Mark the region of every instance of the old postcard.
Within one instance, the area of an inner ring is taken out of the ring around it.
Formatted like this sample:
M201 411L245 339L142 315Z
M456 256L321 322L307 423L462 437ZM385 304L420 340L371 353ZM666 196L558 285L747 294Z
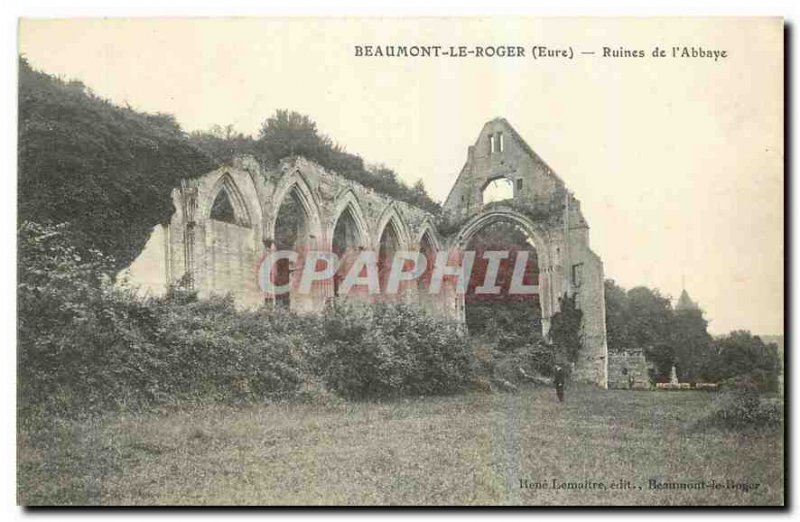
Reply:
M21 505L502 506L783 506L784 493L784 22L777 18L67 18L20 20L18 58L17 500Z

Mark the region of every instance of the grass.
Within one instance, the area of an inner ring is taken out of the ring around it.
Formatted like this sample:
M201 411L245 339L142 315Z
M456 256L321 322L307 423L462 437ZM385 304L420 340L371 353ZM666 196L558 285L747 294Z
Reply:
M783 435L781 429L745 433L696 430L694 423L709 407L715 395L701 392L640 392L569 388L565 405L557 403L552 389L527 389L517 394L472 394L442 398L423 398L385 403L282 404L243 406L190 406L139 414L114 414L83 421L51 420L45 428L18 428L18 501L26 505L80 504L145 505L181 504L336 505L572 505L591 504L636 505L783 505ZM732 481L761 484L753 490L650 490L650 479L661 482ZM520 488L523 479L533 482L602 482L608 485L629 481L633 489L593 490Z

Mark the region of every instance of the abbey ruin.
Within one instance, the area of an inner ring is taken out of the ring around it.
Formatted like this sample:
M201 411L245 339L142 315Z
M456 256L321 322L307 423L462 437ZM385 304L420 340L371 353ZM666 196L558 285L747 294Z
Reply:
M332 299L361 299L371 303L388 297L380 295L339 296L336 277L315 284L310 293L293 290L281 298L265 294L258 282L259 265L270 252L289 248L308 251L370 250L374 252L422 252L428 259L440 252L450 252L455 264L471 239L487 226L500 222L510 223L525 234L535 248L542 333L547 336L551 318L557 311L562 294L574 295L583 315L581 348L574 377L606 388L608 370L602 261L589 247L589 227L581 212L580 204L562 181L503 118L486 122L475 143L468 148L466 161L443 206L442 216L436 216L407 203L395 200L300 157L287 158L274 168L266 168L250 157L242 157L203 176L185 180L172 193L175 212L169 224L156 227L145 248L128 270L131 283L155 295L182 279L189 279L201 296L230 293L241 306L256 306L266 303L281 304L300 312L318 312ZM431 313L462 323L465 319L465 299L452 280L435 293L427 292L417 282L391 298L419 304ZM275 236L281 207L289 201L298 212L289 240ZM506 199L485 202L485 192L490 183L509 187ZM295 267L288 267L289 278Z

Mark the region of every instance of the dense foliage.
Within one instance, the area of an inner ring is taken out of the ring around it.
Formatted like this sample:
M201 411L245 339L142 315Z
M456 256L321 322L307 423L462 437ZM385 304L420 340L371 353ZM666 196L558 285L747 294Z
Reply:
M778 377L781 371L781 361L777 345L764 343L760 338L746 331L734 331L726 335L715 339L712 347L712 351L703 370L709 380L738 387L773 391L777 391L779 384Z
M439 212L440 206L429 197L421 179L411 187L404 184L393 170L383 166L367 167L360 156L347 152L330 138L319 131L315 122L305 115L286 110L277 110L275 114L267 118L263 123L257 137L253 138L237 132L230 125L224 128L217 126L206 132L192 133L192 141L222 162L228 161L237 154L251 154L268 165L273 165L283 158L291 156L303 156L340 175L394 198L417 206L433 213Z
M290 155L303 155L342 175L383 193L436 213L440 207L427 194L421 181L411 188L403 184L392 170L384 167L367 168L359 156L348 153L318 131L313 121L294 112L280 111L265 121L257 139L233 132L232 128L216 128L211 132L186 135L171 115L142 113L127 107L119 107L95 95L79 81L66 81L33 69L23 57L19 61L18 186L19 220L47 224L70 223L72 240L81 253L96 249L114 260L109 266L112 273L126 266L141 252L154 225L168 222L174 210L170 193L181 179L201 175L238 153L250 153L270 164Z
M545 340L540 332L529 332L493 330L484 333L471 339L474 349L474 373L478 389L507 389L508 385L528 384L533 381L543 383L542 377L551 376L559 356L557 346Z
M583 341L582 336L582 324L583 316L582 312L577 306L575 295L564 294L559 300L559 311L552 316L549 335L558 355L559 363L575 363Z
M200 397L218 400L233 400L284 396L297 390L302 380L302 338L286 324L301 325L264 312L237 312L231 300L220 298L200 302L191 294L176 289L161 299L141 299L131 292L110 284L102 275L108 260L98 252L85 256L72 246L66 227L47 228L27 223L19 230L21 258L18 291L19 321L18 370L20 407L72 412Z
M712 371L719 361L715 361L714 341L711 335L707 332L707 321L704 319L702 309L675 309L671 324L671 340L673 347L671 351L674 355L678 377L683 382L702 382L717 381L716 377Z
M349 398L358 399L407 395L433 395L448 394L463 390L469 384L472 354L469 344L458 328L415 308L403 305L385 305L369 306L340 305L330 308L324 315L317 348L313 352L313 364L327 388Z
M198 300L194 291L174 286L164 297L144 299L111 283L104 274L110 261L98 251L84 254L72 245L68 226L48 227L24 222L19 231L20 254L18 293L19 318L18 353L19 405L21 409L69 413L188 400L237 401L270 400L300 396L308 386L321 381L327 391L349 398L372 398L453 393L465 388L471 380L472 351L460 329L409 306L333 306L321 316L299 316L278 308L265 307L254 311L237 310L229 297Z
M607 338L609 351L620 351L643 348L646 356L655 366L657 380L666 381L674 364L680 382L726 382L762 390L777 391L778 379L781 369L777 345L764 343L759 337L745 331L735 331L715 339L707 332L707 323L700 308L674 309L668 299L655 290L643 287L637 287L626 291L608 279L605 284Z
M485 227L472 237L465 248L476 253L465 296L465 321L471 335L482 335L493 332L502 332L525 336L531 336L541 331L541 309L539 295L517 293L510 291L517 258L523 253L528 256L521 283L528 285L538 284L538 260L535 248L529 241L528 237L512 223L496 222ZM499 262L496 275L489 283L499 287L497 293L480 293L475 290L484 285L489 271L489 261L484 257L487 252L507 252L507 257Z
M768 429L778 427L784 422L783 402L763 398L755 390L745 388L720 394L703 417L695 423L695 427L704 431L710 428L739 431Z
M173 212L171 192L181 178L195 176L211 169L213 165L210 156L189 140L172 117L164 114L147 114L114 105L94 95L80 81L67 82L32 69L24 59L19 60L18 184L19 220L54 224L71 222L71 238L80 253L95 249L113 258L112 271L128 265L143 248L154 225L168 221Z

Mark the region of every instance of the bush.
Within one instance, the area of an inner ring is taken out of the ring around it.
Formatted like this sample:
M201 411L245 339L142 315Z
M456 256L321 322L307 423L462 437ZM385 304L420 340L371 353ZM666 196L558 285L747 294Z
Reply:
M517 333L497 331L472 339L476 356L476 365L473 373L479 376L483 382L507 382L515 385L534 382L540 384L548 381L546 377L552 376L554 367L559 357L559 349L554 343L547 343L540 334L533 334L521 335Z
M26 222L19 231L20 252L18 294L19 319L18 372L19 407L23 410L38 409L56 413L76 413L120 407L163 403L185 398L209 398L213 400L249 400L290 396L298 391L303 381L306 320L279 310L237 311L228 297L199 301L194 294L173 288L164 298L146 300L98 275L112 262L96 252L86 257L71 245L68 226L48 227Z
M249 401L299 397L320 383L330 391L347 398L379 398L406 395L452 394L469 385L473 358L471 348L458 328L405 305L333 306L321 316L298 316L282 309L237 310L231 298L221 296L199 301L195 292L176 284L164 297L145 299L99 275L113 262L96 252L86 257L71 245L68 226L50 227L26 222L19 231L20 254L18 294L19 312L19 409L71 415L107 409L169 403L184 400Z
M215 297L208 300L177 304L167 300L153 303L157 326L158 359L155 361L161 368L157 391L166 399L200 397L220 401L272 399L290 397L298 391L303 381L303 349L304 339L297 326L301 319L280 310L236 311L231 297Z
M724 387L747 387L766 392L777 392L779 387L779 380L782 364L777 345L772 343L766 344L760 338L747 331L735 331L714 340L717 355L708 362L706 372L712 381L719 382Z
M383 398L407 395L427 395L455 393L465 388L470 381L472 354L464 336L457 327L428 315L423 311L409 305L334 305L327 310L322 319L322 326L313 358L313 366L327 388L347 398L356 399Z
M715 428L733 430L760 429L776 427L781 425L783 421L783 412L782 405L776 401L770 401L763 398L755 391L748 389L737 390L737 391L721 393L714 402L709 412L697 423L697 427L704 428L710 427Z
M532 378L540 378L544 376L552 376L555 365L556 359L552 345L548 345L543 342L533 342L506 352L495 352L492 368L492 374L495 379L501 379L516 384L527 382Z

